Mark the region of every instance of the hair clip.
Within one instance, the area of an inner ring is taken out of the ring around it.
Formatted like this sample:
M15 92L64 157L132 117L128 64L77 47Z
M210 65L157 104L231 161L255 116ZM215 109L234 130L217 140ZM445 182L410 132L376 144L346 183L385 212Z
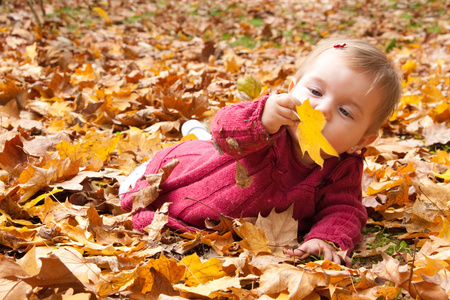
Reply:
M344 48L346 45L346 43L337 43L332 47L337 48Z

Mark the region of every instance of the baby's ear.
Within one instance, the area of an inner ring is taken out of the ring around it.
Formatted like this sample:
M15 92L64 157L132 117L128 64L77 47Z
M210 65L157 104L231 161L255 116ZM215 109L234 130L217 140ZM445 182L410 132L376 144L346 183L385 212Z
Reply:
M357 147L360 149L361 149L369 145L375 141L378 137L378 133L368 133L370 134L366 134L358 143Z
M369 145L375 141L378 137L378 134L376 133L370 133L372 134L367 134L361 138L359 142L353 147L347 151L345 151L349 154L353 154L352 153L358 152L363 148Z
M291 92L291 90L295 87L295 83L296 84L294 80L292 80L289 85L289 87L288 91Z

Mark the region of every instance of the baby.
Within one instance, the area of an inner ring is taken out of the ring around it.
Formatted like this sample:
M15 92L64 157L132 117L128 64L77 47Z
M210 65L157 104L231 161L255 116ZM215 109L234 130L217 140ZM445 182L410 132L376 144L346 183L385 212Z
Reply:
M383 52L368 42L352 39L329 39L323 41L312 51L293 78L287 94L266 95L254 101L234 104L219 110L212 124L213 142L198 140L184 142L158 152L145 168L144 174L157 173L160 168L177 158L179 163L161 187L161 192L158 198L146 208L138 210L133 216L133 225L140 230L151 223L155 212L164 202L170 202L168 228L187 230L192 227L205 228L205 219L220 220L218 212L231 217L248 217L267 216L274 207L278 213L294 205L293 217L298 221L299 234L307 233L302 245L293 251L288 251L287 255L323 254L324 258L341 264L341 260L335 249L351 250L360 239L360 231L365 225L367 217L366 211L361 202L362 195L361 184L364 148L377 138L379 128L396 107L401 91L398 74ZM299 119L294 109L307 99L314 108L322 112L327 122L322 132L325 137L338 153L340 157L331 157L323 153L324 162L321 168L300 148L296 131ZM138 179L132 190L122 195L121 203L124 209L130 211L132 207L132 194L149 184L146 180ZM236 185L236 166L238 162L244 166L252 180L244 187ZM349 264L350 260L347 256L343 262Z

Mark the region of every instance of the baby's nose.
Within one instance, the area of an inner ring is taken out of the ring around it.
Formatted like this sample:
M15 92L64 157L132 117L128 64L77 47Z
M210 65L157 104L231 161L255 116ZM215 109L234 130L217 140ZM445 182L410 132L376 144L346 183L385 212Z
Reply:
M316 110L320 111L324 116L326 121L329 121L331 117L330 105L324 100L322 100L314 106L312 107Z

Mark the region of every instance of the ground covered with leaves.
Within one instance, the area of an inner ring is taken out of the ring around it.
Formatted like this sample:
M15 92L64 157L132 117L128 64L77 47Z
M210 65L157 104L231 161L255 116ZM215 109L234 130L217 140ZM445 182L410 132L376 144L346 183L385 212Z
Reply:
M25 1L3 1L0 12L0 296L4 299L171 299L184 298L207 299L352 299L447 299L450 294L450 203L450 128L449 84L450 60L449 7L442 1L310 1L235 1L179 0L43 1L44 16L37 0L32 11ZM251 100L266 92L286 91L289 80L316 42L323 38L337 35L368 39L389 54L403 75L403 96L397 112L384 126L379 140L366 151L363 200L370 217L361 242L352 255L353 265L350 269L313 256L303 260L284 257L282 249L296 238L296 224L289 211L258 218L256 222L224 219L219 227L187 234L161 230L165 223L167 207L163 207L144 234L133 229L130 218L120 207L118 189L125 176L161 149L181 140L180 125L191 117L209 123L218 109L231 103Z

